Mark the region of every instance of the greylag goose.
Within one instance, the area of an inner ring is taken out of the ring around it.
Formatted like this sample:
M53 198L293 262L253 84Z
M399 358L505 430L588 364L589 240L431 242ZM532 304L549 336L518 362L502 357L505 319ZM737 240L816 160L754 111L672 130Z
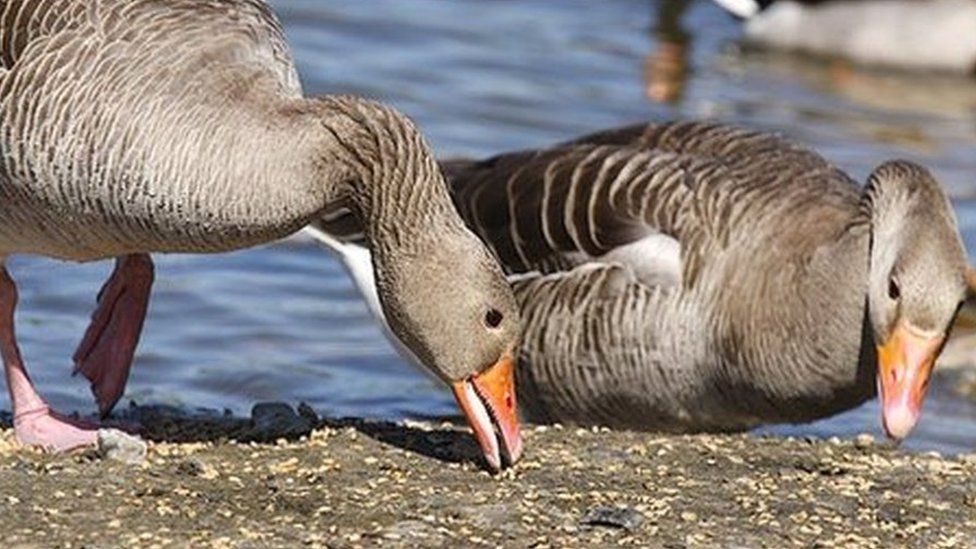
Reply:
M598 133L548 149L503 154L480 162L443 163L462 217L492 247L508 271L522 314L522 343L516 380L526 419L678 432L745 430L761 423L810 421L857 405L881 391L884 427L893 438L904 438L917 422L933 365L967 289L965 255L949 200L930 172L907 161L889 161L876 168L863 188L818 155L777 136L711 123L645 124ZM348 262L364 261L353 252L356 223L333 213L310 228Z
M750 0L714 0L721 6L739 17L746 18L745 35L747 42L766 47L798 51L812 54L844 57L859 63L891 66L908 69L929 69L972 74L976 69L976 0Z
M79 262L117 257L116 267L99 295L97 309L74 357L78 371L90 379L101 413L108 414L123 392L148 302L153 273L150 252L214 253L269 242L295 232L333 204L346 204L364 224L378 282L379 300L392 330L426 367L451 386L493 468L520 457L521 443L516 414L511 354L518 336L518 309L499 265L455 212L444 180L421 134L406 117L376 102L345 96L304 97L282 30L269 8L260 0L191 1L184 0L4 0L0 10L0 259L23 252ZM0 349L12 402L16 437L23 443L61 450L94 443L96 430L51 411L32 386L18 350L12 326L17 290L7 270L0 265Z

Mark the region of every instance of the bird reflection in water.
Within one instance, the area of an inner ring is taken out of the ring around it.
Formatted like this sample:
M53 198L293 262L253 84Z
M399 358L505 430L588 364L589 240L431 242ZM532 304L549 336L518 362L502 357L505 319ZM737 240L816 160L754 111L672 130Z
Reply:
M652 101L664 103L675 103L681 100L689 73L687 62L691 42L690 35L681 24L681 19L689 3L687 0L662 0L658 5L657 23L651 32L658 46L645 58L644 73L645 94Z

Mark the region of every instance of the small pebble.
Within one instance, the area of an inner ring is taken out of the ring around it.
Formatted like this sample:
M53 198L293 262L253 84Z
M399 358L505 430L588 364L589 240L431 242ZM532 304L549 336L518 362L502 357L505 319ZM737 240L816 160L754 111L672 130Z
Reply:
M275 438L308 434L316 422L309 417L308 410L304 410L304 415L299 415L289 404L278 402L258 403L252 408L251 417L256 436L261 439L270 440Z
M297 412L299 416L307 419L313 423L313 424L317 424L319 421L319 417L318 415L311 406L304 402L302 402L298 405Z
M104 459L108 459L132 465L142 464L146 460L147 444L139 438L116 429L99 429L97 434L98 440L98 453Z
M597 506L588 511L581 521L581 524L588 526L604 526L629 530L635 530L643 521L643 516L635 510L629 507L617 507Z
M203 474L205 470L204 464L198 459L194 458L191 458L180 462L177 466L176 470L180 475L195 476L199 476Z
M875 441L874 437L871 434L863 433L858 435L855 439L855 447L859 449L865 449L873 445Z

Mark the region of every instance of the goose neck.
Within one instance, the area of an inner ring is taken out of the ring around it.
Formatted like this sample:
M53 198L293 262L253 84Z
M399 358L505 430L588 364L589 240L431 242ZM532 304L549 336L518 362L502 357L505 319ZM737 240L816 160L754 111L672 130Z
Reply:
M453 210L445 182L426 142L414 124L406 117L390 108L368 100L342 96L329 96L312 100L318 131L324 141L317 163L317 179L325 185L328 204L340 202L362 220L367 239L376 253L382 253L384 247L407 248L431 232L431 224L461 222Z

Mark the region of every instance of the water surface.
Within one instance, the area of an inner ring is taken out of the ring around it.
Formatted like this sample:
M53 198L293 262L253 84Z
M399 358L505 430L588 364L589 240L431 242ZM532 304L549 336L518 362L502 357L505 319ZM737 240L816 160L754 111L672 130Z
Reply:
M354 93L385 101L410 114L420 125L439 154L481 156L512 149L544 145L603 128L642 121L708 117L783 132L813 147L862 180L883 159L902 156L929 165L953 193L968 249L976 244L976 82L959 78L890 74L782 56L743 54L736 47L739 25L707 1L693 2L681 15L679 5L640 0L536 0L532 2L473 0L373 0L369 1L279 0L273 3L283 19L307 91L311 93ZM305 401L324 414L393 418L454 415L454 401L445 389L398 358L372 322L341 267L309 241L292 241L221 256L157 256L157 277L151 310L125 399L247 412L253 403L266 400ZM55 407L86 412L94 410L84 378L70 378L72 351L82 335L97 292L112 265L105 263L77 265L19 256L10 263L21 290L18 331L31 374ZM976 449L976 406L936 384L910 448L956 451ZM872 402L854 411L810 425L773 429L780 432L825 436L870 432L879 434L877 405ZM10 408L4 391L0 407Z

